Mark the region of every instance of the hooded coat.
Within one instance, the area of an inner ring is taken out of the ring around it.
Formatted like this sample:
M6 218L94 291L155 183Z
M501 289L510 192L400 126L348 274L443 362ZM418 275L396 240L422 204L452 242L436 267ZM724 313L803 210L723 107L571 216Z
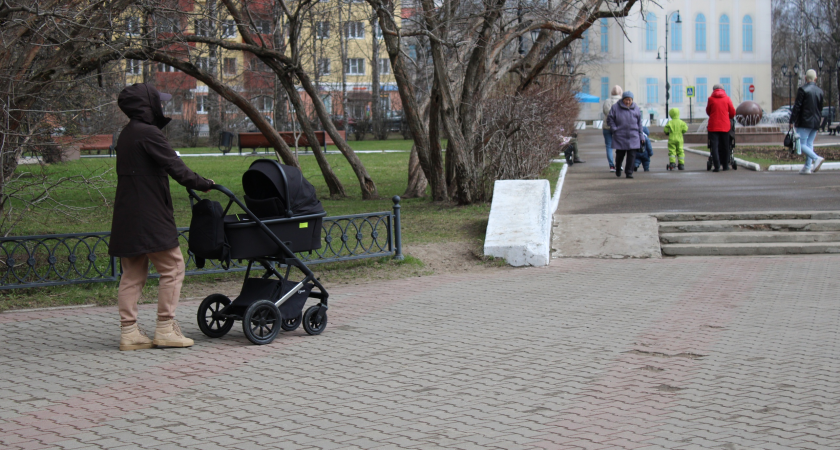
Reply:
M681 147L684 143L684 139L683 136L688 130L687 124L679 118L679 109L673 108L669 111L670 121L665 125L663 132L668 135L668 144L677 144Z
M644 146L645 138L642 128L642 113L637 103L632 103L630 107L625 106L622 100L612 105L607 119L607 123L613 134L612 147L617 150L638 150Z
M118 98L118 107L131 119L120 134L117 143L116 170L118 178L109 248L109 254L118 257L128 257L168 250L179 246L168 177L170 176L183 186L203 191L210 189L213 183L190 170L176 154L167 141L161 130L171 119L164 116L159 93L154 87L140 83L124 88Z
M709 97L705 113L709 116L707 130L710 132L729 132L731 128L731 124L730 120L735 117L735 109L731 100L727 95L724 89L714 89L713 94Z

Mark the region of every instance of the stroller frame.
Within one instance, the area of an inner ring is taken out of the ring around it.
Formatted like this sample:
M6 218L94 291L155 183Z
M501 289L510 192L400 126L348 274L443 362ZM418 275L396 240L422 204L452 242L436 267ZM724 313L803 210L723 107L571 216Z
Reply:
M730 146L728 166L729 164L734 171L738 169L737 162L734 155L734 151L736 146L735 131L735 120L730 118L731 127L729 133L729 140ZM711 154L711 138L706 142L710 152L707 162L707 171L711 171L714 164L713 158Z
M211 188L225 194L229 199L223 213L225 217L233 204L239 206L253 223L279 248L279 254L249 258L242 289L239 296L232 301L224 294L213 294L204 299L198 309L197 318L199 327L204 334L212 338L222 337L231 329L235 321L242 321L244 335L253 343L259 345L271 343L281 330L293 331L302 323L306 332L311 335L319 335L326 327L329 294L305 263L292 252L286 242L281 239L258 217L226 187L216 184ZM298 223L314 221L320 226L320 220L326 213L292 217L287 178L281 167L280 173L286 186L286 218L270 219L271 224ZM288 279L293 265L305 275L304 279L296 283ZM249 277L255 262L265 268L265 274L258 278ZM308 298L315 298L320 301L303 312L302 308ZM187 189L191 202L202 199L191 189ZM286 265L285 274L280 274L275 264ZM317 293L311 288L319 288ZM300 311L296 316L293 311Z

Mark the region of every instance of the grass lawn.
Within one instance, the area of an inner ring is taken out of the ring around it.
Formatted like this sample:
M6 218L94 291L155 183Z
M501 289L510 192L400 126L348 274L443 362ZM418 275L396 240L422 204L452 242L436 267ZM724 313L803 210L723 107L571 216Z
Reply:
M26 219L15 228L13 235L28 235L109 231L112 217L111 203L115 194L116 175L113 170L115 158L85 158L67 163L50 165L43 168L52 178L80 174L91 175L108 171L104 177L114 185L102 191L102 196L78 188L57 190L52 196L55 201L83 209L73 218L42 210L28 213ZM394 206L390 198L405 191L408 153L359 154L377 187L381 198L367 201L361 199L357 181L350 167L341 155L328 155L329 162L344 185L349 196L341 200L331 200L314 158L300 158L304 175L314 186L329 216L390 210ZM455 242L474 242L480 245L483 240L490 208L490 203L461 206L431 202L427 199L403 199L401 204L403 243L409 245ZM114 304L116 283L93 283L82 285L0 291L0 309L87 304ZM355 280L425 275L423 262L409 256L403 263L382 258L312 266L324 282L351 282ZM254 157L193 157L184 160L193 170L216 181L242 196L241 177ZM190 219L188 198L184 188L170 180L170 185L178 226L188 226ZM185 278L185 293L222 281L238 280L243 274L231 274L192 276ZM562 164L554 162L541 176L550 180L552 193ZM144 293L144 299L154 301L156 281L151 279ZM38 172L41 166L19 166L18 172ZM214 190L209 195L221 202L226 198Z
M772 165L787 164L804 164L804 155L791 154L789 150L782 146L766 146L744 145L736 145L735 152L735 156L741 159L759 164L764 169ZM825 158L827 162L835 162L840 161L840 146L829 146L825 147L814 147L817 154ZM707 146L700 147L692 147L700 150L709 151Z

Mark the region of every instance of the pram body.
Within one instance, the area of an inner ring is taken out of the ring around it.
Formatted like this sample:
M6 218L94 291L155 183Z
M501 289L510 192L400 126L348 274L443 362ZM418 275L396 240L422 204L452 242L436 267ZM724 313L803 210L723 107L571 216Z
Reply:
M734 156L734 150L736 145L735 132L735 119L730 119L731 127L729 133L730 148L729 155L729 164L733 170L737 170L737 163ZM711 142L709 139L708 144L708 148L710 149L710 153L709 157L707 161L707 171L711 170L714 164L712 155L711 154Z
M249 261L240 295L233 300L222 294L213 294L204 299L198 309L197 318L199 327L205 335L214 338L225 336L237 320L242 321L244 335L253 343L259 345L271 343L281 331L293 331L302 323L306 332L311 335L320 334L327 325L328 293L307 266L295 253L315 250L321 247L322 219L326 214L317 198L313 187L303 177L298 169L267 159L254 161L243 176L245 205L229 189L219 185L212 187L228 196L229 202L224 211L224 233L230 248L230 259ZM261 277L250 277L254 263L262 266L266 272ZM289 277L293 266L305 275L301 281L292 281ZM234 202L243 210L244 214L226 215ZM308 298L318 299L320 303L302 311ZM201 200L193 190L187 190L192 199ZM276 270L285 265L285 273Z

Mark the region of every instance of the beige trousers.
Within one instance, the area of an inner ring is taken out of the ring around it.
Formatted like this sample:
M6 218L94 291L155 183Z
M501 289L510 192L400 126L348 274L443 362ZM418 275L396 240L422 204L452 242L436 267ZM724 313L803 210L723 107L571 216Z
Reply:
M120 282L118 293L118 303L121 325L130 325L136 323L138 312L137 304L148 276L148 268L150 260L160 275L158 298L158 320L168 320L174 318L185 274L185 263L179 246L168 250L137 256L120 258L123 272Z

